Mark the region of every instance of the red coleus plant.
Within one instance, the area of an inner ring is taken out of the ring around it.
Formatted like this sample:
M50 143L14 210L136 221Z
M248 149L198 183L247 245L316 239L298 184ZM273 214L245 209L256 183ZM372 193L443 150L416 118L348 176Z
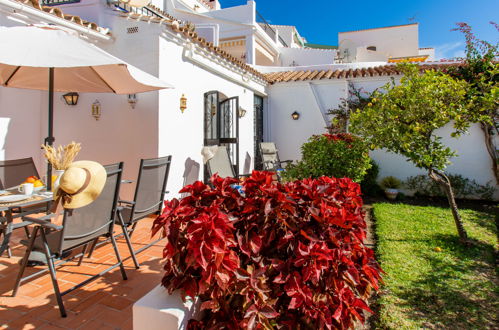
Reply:
M189 195L185 198L166 202L164 212L154 221L153 234L161 230L168 240L164 250L165 274L162 283L170 292L179 289L187 296L200 298L206 312L202 321L191 321L190 328L262 329L311 327L316 328L350 328L355 320L364 321L363 311L371 312L366 302L372 288L378 289L381 269L375 260L374 253L362 243L365 238L365 224L359 185L346 178L340 179L324 177L282 184L273 182L271 173L254 172L243 184L244 197L231 186L238 181L230 178L224 179L214 175L211 187L198 181L180 191Z

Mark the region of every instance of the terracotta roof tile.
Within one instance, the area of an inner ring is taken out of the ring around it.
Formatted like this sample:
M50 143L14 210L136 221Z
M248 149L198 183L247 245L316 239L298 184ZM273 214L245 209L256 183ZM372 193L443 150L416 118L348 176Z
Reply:
M310 80L313 80L320 72L316 70L312 72L311 73L307 78Z
M60 8L47 6L42 6L38 0L13 0L15 1L53 15L60 18L74 23L85 27L103 34L104 35L110 34L109 29L107 29L100 27L95 23L87 21L78 16L65 14L63 12Z
M399 75L401 74L396 65L389 64L381 66L353 69L352 68L344 69L328 70L314 71L312 72L308 70L297 71L277 72L265 74L267 81L272 84L282 82L303 81L308 80L335 79L350 78L371 77L382 76ZM432 64L420 65L420 71L423 72L427 70L437 70L445 72L450 66L459 66L464 65L461 63L447 63L443 64Z

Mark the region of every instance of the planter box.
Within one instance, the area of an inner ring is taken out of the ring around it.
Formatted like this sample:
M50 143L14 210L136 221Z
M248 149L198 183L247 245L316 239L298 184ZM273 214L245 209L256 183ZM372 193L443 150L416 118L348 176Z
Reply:
M146 295L136 302L133 306L133 330L163 330L186 329L189 319L196 319L199 315L199 303L188 300L184 303L179 292L175 292L170 296L165 288L159 285Z

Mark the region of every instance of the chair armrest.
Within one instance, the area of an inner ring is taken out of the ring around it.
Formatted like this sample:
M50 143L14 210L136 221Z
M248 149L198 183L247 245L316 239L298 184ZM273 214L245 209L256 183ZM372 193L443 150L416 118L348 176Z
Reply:
M124 184L130 184L136 181L132 180L123 179L122 181L121 179L121 183Z
M62 230L63 227L49 222L48 220L57 216L57 214L53 213L38 218L27 216L23 217L24 220L40 225L44 227L56 230Z
M118 200L118 203L122 204L126 204L130 206L136 205L135 204L135 202L134 201Z

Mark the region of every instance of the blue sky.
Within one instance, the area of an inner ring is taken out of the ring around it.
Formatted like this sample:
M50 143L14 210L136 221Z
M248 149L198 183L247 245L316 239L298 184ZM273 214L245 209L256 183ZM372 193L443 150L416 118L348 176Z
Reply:
M295 25L302 36L306 37L308 42L329 45L337 45L337 32L411 23L415 22L419 23L419 47L436 47L436 58L447 58L464 55L464 39L460 32L450 32L457 22L465 22L471 25L475 33L479 38L495 43L499 41L499 32L487 22L492 21L499 23L499 0L416 0L408 1L398 0L372 1L356 0L358 1L316 0L301 1L295 0L257 0L257 10L272 24ZM223 8L227 7L246 4L246 0L220 0Z

